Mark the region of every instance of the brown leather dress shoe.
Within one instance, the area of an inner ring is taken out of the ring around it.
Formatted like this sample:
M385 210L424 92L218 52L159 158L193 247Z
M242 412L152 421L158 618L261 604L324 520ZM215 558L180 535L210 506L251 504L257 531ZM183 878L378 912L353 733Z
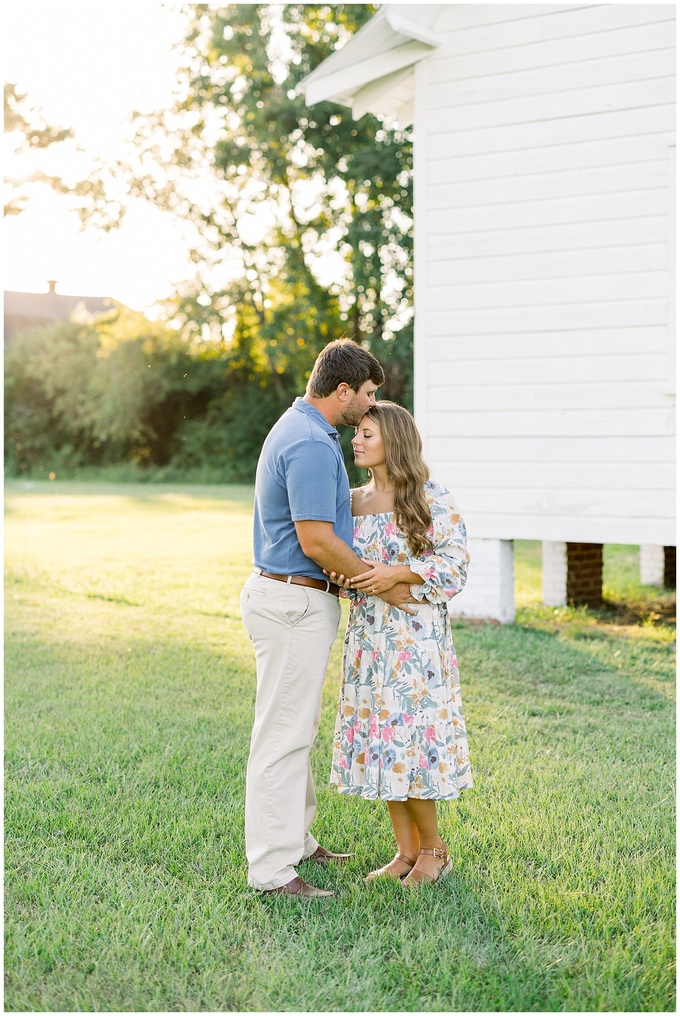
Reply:
M310 860L320 865L325 866L331 861L342 864L347 862L355 854L349 853L336 853L329 851L318 845L313 854L303 859L304 861Z
M277 888L265 890L261 890L261 894L277 894L296 897L303 899L307 899L325 897L333 897L337 895L334 891L321 889L308 884L300 876L296 876L291 881Z

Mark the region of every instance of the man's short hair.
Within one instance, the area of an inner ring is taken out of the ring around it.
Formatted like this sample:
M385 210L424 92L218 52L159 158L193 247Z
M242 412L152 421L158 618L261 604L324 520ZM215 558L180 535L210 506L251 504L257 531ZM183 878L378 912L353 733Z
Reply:
M359 390L365 382L370 381L377 385L383 384L385 379L384 371L375 357L352 339L345 338L333 341L327 344L317 357L307 387L307 394L317 398L323 398L333 393L340 384L345 383L355 392Z

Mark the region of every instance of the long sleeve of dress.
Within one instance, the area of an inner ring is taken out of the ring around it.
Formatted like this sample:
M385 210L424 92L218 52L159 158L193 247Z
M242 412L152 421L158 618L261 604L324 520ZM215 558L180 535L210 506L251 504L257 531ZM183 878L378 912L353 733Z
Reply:
M416 599L433 603L444 603L463 590L465 584L470 556L468 552L466 528L451 492L430 480L426 486L426 494L432 519L432 523L428 534L434 545L432 553L409 557L407 561L409 568L424 580L424 584L413 584L410 591Z

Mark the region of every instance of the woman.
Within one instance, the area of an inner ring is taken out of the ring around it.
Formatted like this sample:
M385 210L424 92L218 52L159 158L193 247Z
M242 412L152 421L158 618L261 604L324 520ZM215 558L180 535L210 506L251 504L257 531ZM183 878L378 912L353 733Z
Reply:
M464 587L469 558L464 525L450 492L429 478L429 470L422 458L422 442L411 414L395 403L380 401L365 414L352 441L356 465L369 469L370 483L352 491L355 550L371 567L349 580L339 577L351 601L343 658L343 684L336 726L331 779L341 793L386 801L398 849L392 861L366 876L370 882L380 875L401 879L407 887L437 880L453 867L438 829L436 801L453 799L472 785L466 731L462 714L458 672L446 602ZM389 606L379 595L400 581L412 586L413 614Z

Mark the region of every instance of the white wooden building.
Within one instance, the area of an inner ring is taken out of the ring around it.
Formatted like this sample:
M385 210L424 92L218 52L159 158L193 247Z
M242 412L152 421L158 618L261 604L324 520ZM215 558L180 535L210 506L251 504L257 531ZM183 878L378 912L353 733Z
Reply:
M675 556L674 427L675 5L646 4L386 4L352 39L304 79L307 103L329 100L351 107L356 119L370 111L414 126L415 338L415 413L433 475L455 491L469 529L473 559L468 587L456 602L460 613L513 620L513 539L543 540L544 598L547 603L596 602L601 591L601 552L603 543L640 544L643 580L660 584Z

